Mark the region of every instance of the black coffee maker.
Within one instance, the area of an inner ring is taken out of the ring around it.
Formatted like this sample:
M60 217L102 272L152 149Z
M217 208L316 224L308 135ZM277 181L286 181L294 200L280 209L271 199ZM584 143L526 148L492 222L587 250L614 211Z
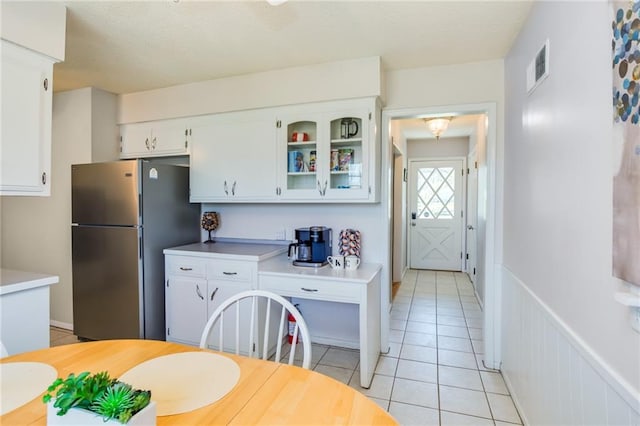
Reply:
M289 251L288 256L293 259L293 265L297 266L316 267L320 267L327 264L327 257L332 254L332 229L322 226L314 226L307 228L301 228L295 229L295 236L296 242L289 245Z

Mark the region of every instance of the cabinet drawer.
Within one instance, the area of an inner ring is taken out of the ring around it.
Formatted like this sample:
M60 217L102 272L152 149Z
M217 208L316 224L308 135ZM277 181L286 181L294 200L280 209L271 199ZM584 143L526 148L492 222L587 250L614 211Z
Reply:
M253 280L253 271L255 268L255 263L236 261L225 261L217 260L208 263L207 274L208 279L217 279L235 281L249 282Z
M285 296L330 301L353 303L359 303L363 284L354 282L318 280L301 277L263 276L259 277L259 289L273 292Z
M167 258L167 271L168 275L178 275L204 278L206 275L206 261L203 259L185 256L171 256Z

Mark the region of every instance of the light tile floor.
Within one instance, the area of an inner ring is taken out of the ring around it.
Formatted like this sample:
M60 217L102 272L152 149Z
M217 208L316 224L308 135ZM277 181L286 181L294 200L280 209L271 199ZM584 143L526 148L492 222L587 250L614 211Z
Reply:
M359 351L313 344L311 368L345 383L369 397L390 413L403 425L497 425L522 424L519 416L500 372L485 368L482 362L483 347L482 324L482 311L475 297L473 287L465 273L410 270L405 276L394 300L391 314L390 351L379 358L371 387L365 390L359 386ZM51 346L78 342L77 338L68 331L51 327Z

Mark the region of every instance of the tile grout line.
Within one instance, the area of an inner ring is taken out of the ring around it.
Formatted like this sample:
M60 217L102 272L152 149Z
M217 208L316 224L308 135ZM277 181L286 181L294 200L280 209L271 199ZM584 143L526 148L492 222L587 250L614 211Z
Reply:
M482 379L482 375L480 373L480 369L478 363L478 359L476 355L474 349L473 353L476 364L479 378L480 376L480 381L483 391L489 412L489 414L495 425L496 420L487 394L486 388ZM471 335L468 329L469 329L467 319L467 317L463 306L463 313L468 335L471 340ZM457 278L456 280L456 287L459 295L459 290L457 286ZM472 351L473 349L473 343L472 345Z
M415 280L413 284L413 290L411 294L411 300L409 306L409 310L406 321L405 328L403 331L402 343L400 343L400 349L398 355L398 361L395 368L391 388L389 395L388 408L388 412L390 411L393 392L395 385L398 366L401 358L400 358L406 334L406 329L409 321L409 317L411 313L413 302L413 298L415 294L416 287L418 274L416 274Z

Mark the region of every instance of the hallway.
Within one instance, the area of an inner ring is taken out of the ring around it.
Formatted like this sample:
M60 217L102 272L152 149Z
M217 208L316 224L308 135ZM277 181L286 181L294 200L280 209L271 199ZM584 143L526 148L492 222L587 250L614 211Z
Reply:
M409 270L406 274L395 297L391 314L391 352L380 358L372 387L364 392L386 409L403 425L495 425L522 424L519 416L500 373L484 368L482 362L483 345L482 326L482 311L474 295L472 285L465 273Z

